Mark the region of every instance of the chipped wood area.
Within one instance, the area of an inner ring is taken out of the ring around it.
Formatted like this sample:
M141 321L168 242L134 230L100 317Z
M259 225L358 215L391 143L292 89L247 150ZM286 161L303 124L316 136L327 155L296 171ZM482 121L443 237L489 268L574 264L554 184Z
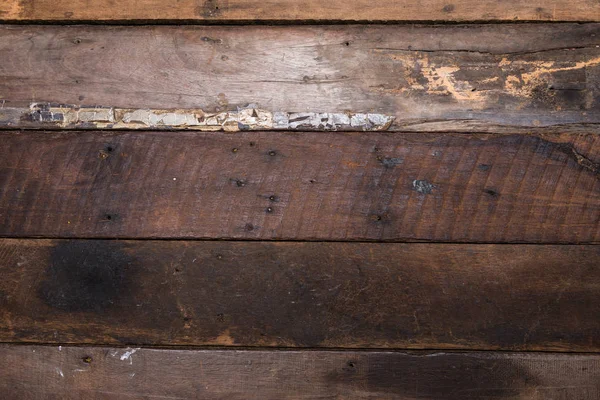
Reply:
M39 27L5 26L0 28L0 58L5 60L0 77L0 127L7 128L41 127L39 122L24 118L31 102L47 101L58 104L100 105L124 109L130 117L93 109L73 117L74 122L48 120L47 126L72 127L121 127L149 128L171 126L198 129L269 129L342 130L385 129L392 131L525 132L547 128L564 132L596 128L600 121L600 24L560 24L417 25L409 26L215 26L71 27L49 26ZM206 121L199 122L195 110L201 109ZM355 123L348 113L362 120Z
M215 113L207 113L199 109L163 110L137 109L127 109L104 107L85 107L65 105L54 105L50 103L32 103L27 111L22 111L21 120L39 124L40 128L56 127L60 128L121 129L185 129L207 131L224 131L229 132L253 130L288 130L309 131L313 130L336 131L378 131L387 130L393 122L393 117L380 114L366 113L324 113L304 112L300 113L272 112L255 108L248 108L235 111Z

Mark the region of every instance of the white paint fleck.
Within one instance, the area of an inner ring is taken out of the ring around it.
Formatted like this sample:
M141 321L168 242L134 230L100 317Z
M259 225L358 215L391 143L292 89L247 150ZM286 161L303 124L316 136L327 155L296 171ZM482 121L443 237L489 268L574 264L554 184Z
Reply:
M62 346L59 346L58 350L61 351L62 351Z
M140 349L140 348L131 349L129 348L120 356L120 360L123 361L129 360L130 365L132 365L133 364L132 355Z
M57 367L56 370L57 374L61 376L63 379L64 377L64 375L61 369Z

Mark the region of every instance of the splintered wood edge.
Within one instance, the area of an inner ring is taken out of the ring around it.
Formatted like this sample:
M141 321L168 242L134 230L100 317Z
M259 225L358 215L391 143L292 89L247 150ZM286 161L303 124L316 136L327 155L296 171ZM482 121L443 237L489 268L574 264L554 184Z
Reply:
M375 113L366 113L292 112L270 111L250 106L239 110L211 113L198 109L135 109L98 106L91 107L45 103L32 103L29 108L16 109L21 121L42 127L112 129L181 129L207 131L221 131L234 132L238 131L277 130L305 131L309 130L338 131L387 131L396 117ZM11 121L3 121L9 125Z

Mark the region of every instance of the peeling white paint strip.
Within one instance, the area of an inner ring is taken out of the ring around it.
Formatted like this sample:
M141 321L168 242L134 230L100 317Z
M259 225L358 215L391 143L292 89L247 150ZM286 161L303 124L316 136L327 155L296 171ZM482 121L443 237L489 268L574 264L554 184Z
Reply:
M227 131L232 132L248 130L315 130L336 131L341 130L378 131L387 130L395 119L393 116L374 113L359 113L273 112L253 107L218 113L207 113L199 109L160 110L152 109L128 109L108 107L83 107L67 105L56 105L49 103L32 103L24 118L32 122L48 123L62 127L77 127L125 129L147 129L156 128L187 129L209 131Z

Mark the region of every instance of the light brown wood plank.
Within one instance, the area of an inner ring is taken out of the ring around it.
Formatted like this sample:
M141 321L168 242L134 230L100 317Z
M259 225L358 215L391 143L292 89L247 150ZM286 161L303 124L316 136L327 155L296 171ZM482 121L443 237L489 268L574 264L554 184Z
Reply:
M86 121L77 123L39 122L29 111L31 102L50 102L75 105L147 109L201 109L207 112L235 111L250 104L270 112L359 113L381 113L395 118L390 131L526 132L544 127L562 132L600 123L600 28L599 24L489 24L485 25L317 26L132 26L0 26L0 59L4 60L0 70L0 127L64 127L93 128L107 125Z
M335 240L434 241L457 242L600 243L600 192L599 187L600 137L596 134L497 135L441 134L242 132L238 133L148 132L25 132L5 131L0 134L0 235L13 237L208 238L287 240Z
M187 241L30 240L1 239L0 250L0 342L154 345L189 345L473 349L585 351L600 351L600 246L569 246L413 244Z
M547 353L432 353L300 351L161 350L128 348L15 346L0 345L0 388L7 397L23 399L129 399L133 398L164 399L320 399L430 399L463 400L467 399L594 400L600 396L600 355L567 355Z
M175 2L155 0L141 0L119 1L102 0L91 3L81 0L5 0L0 5L0 19L10 21L131 21L197 21L201 22L222 21L325 21L339 20L346 21L507 21L521 20L542 21L600 21L600 5L593 0L554 1L550 3L539 0L506 0L502 1L482 0L402 0L393 2L381 0L328 1L308 0L299 1L289 0L266 1L252 0L182 0Z

